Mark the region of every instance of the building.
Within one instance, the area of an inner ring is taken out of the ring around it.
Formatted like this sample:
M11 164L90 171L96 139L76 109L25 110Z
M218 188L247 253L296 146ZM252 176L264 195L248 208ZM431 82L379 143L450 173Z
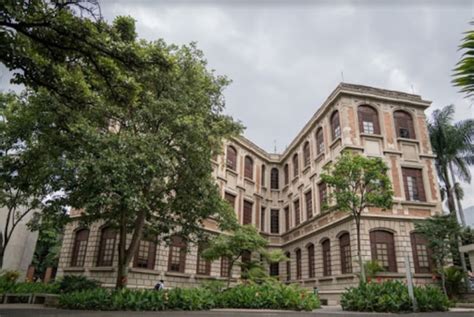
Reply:
M7 270L18 271L20 274L20 280L25 278L30 264L33 258L34 253L38 236L38 231L31 232L27 225L34 215L33 210L24 217L16 226L13 231L11 237L5 250L4 259L2 270ZM0 232L3 236L7 220L8 212L7 208L0 208ZM11 223L8 224L8 232L11 232ZM20 210L21 213L24 210Z
M392 210L384 211L372 208L364 213L361 226L363 260L377 259L385 268L383 278L403 278L405 274L404 256L410 256L416 284L429 283L432 279L429 251L423 238L414 232L414 221L428 217L440 211L441 206L433 155L426 125L424 111L431 104L417 95L357 85L340 83L282 154L269 154L244 137L226 141L224 153L214 161L214 176L225 199L234 207L241 224L254 224L269 241L271 248L282 248L291 261L268 267L270 274L290 283L298 283L307 288L317 287L321 298L335 304L344 288L357 284L356 237L355 224L348 213L335 210L328 212L321 211L321 205L327 195L327 188L320 180L321 169L330 162L334 162L342 150L349 149L371 156L382 157L390 169L389 174L393 184L395 202ZM186 254L183 242L177 236L168 247L143 240L130 270L129 283L131 287L152 287L158 279L163 278L169 286L190 286L209 279L225 279L225 260L209 263L199 258L199 246L192 246ZM115 281L116 234L99 223L85 229L73 223L67 227L59 265L59 274L84 274L111 286ZM209 221L205 224L208 230L216 230L216 225ZM236 269L232 276L238 277L240 271Z

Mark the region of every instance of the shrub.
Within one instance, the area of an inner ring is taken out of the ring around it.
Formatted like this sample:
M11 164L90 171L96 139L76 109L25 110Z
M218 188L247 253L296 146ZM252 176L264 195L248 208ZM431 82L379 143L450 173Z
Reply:
M68 293L77 291L88 290L96 289L100 286L100 282L86 278L85 276L65 275L59 282L59 291L62 293Z
M213 308L249 308L262 309L266 308L300 310L312 310L319 307L319 300L314 294L296 286L289 286L274 282L272 283L240 285L222 292L214 293L207 288L177 288L163 291L126 289L117 291L113 290L95 289L61 294L59 301L60 307L70 309L97 310L128 310L149 311L172 310L207 310Z
M59 292L59 284L55 283L23 282L21 283L17 283L11 287L8 291L10 293L21 293L25 294L34 293L40 293L55 294Z
M341 300L342 309L350 311L379 312L406 312L412 310L412 304L408 294L408 290L406 285L399 281L388 281L383 283L362 283L357 287L348 288L342 295ZM432 286L427 286L423 287L414 287L415 297L417 300L419 310L424 312L435 311L445 311L450 307L450 303L448 299L439 288Z
M0 275L0 293L4 293L11 289L15 284L20 274L19 272L15 271L3 271Z
M320 306L318 298L312 293L295 285L287 285L277 282L268 281L261 284L256 284L252 283L243 285L239 285L224 291L216 299L216 306L222 308L242 308L265 309L277 309L300 310L310 311Z
M449 297L450 298L455 298L459 296L463 291L465 289L465 285L463 282L464 275L465 275L462 269L462 268L457 267L453 266L451 266L444 269L445 278L446 282L446 290Z

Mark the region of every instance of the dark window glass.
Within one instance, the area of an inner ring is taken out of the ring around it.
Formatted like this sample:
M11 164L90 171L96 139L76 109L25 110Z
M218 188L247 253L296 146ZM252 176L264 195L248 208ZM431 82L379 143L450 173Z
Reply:
M378 114L376 110L370 106L362 105L357 108L358 110L359 128L361 133L370 134L380 134L380 128L379 123Z
M236 149L232 146L228 146L227 148L227 152L226 163L227 168L237 171L237 153Z
M410 139L414 139L416 138L415 133L412 116L406 112L404 111L399 110L394 112L394 118L397 137Z
M156 251L156 245L154 241L146 240L142 239L140 241L134 257L134 267L147 269L154 270Z
M370 232L370 241L371 245L372 259L377 261L386 271L391 272L397 272L397 267L395 253L395 248L393 235L391 232L379 230Z
M74 244L72 253L71 264L72 267L83 267L84 265L87 249L88 240L89 234L89 230L87 229L82 229L77 231L76 230Z
M271 189L279 189L279 172L277 168L272 168L271 173Z
M107 227L101 230L101 238L99 248L99 254L98 259L97 266L113 266L113 260L115 248L116 232L114 229Z
M329 276L332 274L331 269L331 259L330 240L328 239L326 239L322 244L323 267L323 275L325 276Z
M186 243L182 237L178 236L173 236L171 239L171 243L169 249L168 271L179 272L184 272L185 268L186 252Z
M308 262L308 274L309 278L314 278L315 274L314 269L314 243L313 245L312 243L307 246Z
M244 172L244 176L249 179L253 179L253 161L251 157L247 156L245 157Z
M410 168L402 168L402 173L403 177L406 200L411 201L426 201L426 198L424 188L422 173L422 169Z
M272 209L271 212L271 233L278 234L279 232L279 210L275 209Z
M336 111L332 114L331 119L331 123L332 139L333 141L340 137L341 135L341 130L340 126L339 115L338 111Z
M341 268L341 273L343 274L352 273L352 261L351 252L350 237L349 233L345 233L341 235L339 239L340 245Z

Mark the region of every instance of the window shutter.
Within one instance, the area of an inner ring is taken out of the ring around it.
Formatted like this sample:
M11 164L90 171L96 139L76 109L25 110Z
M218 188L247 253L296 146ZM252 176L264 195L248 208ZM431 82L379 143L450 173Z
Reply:
M308 274L309 278L313 278L315 276L314 273L314 244L310 244L307 248L308 258Z
M284 169L284 180L286 186L289 182L289 171L288 164L285 164Z
M279 210L277 209L272 209L271 212L271 233L279 234Z
M246 156L245 159L245 165L244 172L244 176L249 179L253 179L253 160L248 156Z
M323 151L321 150L324 150L324 140L323 129L321 128L320 127L317 131L316 137L317 141L317 154L321 154Z
M310 147L309 142L306 142L303 149L304 161L304 166L306 167L310 165L311 156L310 151Z
M262 164L261 167L261 186L264 187L265 187L266 181L265 183L266 175L266 166Z
M307 219L308 219L312 218L313 214L312 194L312 191L310 191L305 194L306 206Z
M294 206L295 220L295 226L299 225L300 223L300 204L299 200L298 200L294 202Z
M340 127L339 114L337 110L336 112L334 112L331 118L331 124L332 136L332 140L334 140L340 136ZM337 135L337 130L339 130L339 135Z
M261 231L264 232L265 230L265 207L261 207L261 214L260 219Z
M237 152L234 147L230 146L227 147L227 151L226 166L229 168L235 171L237 170Z
M331 274L331 264L330 245L330 241L331 240L327 239L322 243L323 259L323 275L326 276L330 276Z
M244 225L253 223L252 222L252 208L253 204L252 203L248 201L244 201L244 208L243 223Z
M290 253L288 252L285 254L288 259L286 262L286 276L287 274L286 279L287 281L291 280L291 268Z
M271 189L279 189L279 172L277 168L272 168L271 173Z
M301 279L301 249L298 249L295 251L296 255L296 277L297 279Z
M289 231L290 227L289 211L289 207L287 207L284 209L285 217L285 226L286 232Z
M411 115L404 111L399 110L394 112L395 123L397 135L399 137L409 138L412 139L416 139L416 137L413 123L413 119ZM401 129L405 129L408 133L410 135L406 136L401 135Z
M299 175L299 161L298 154L294 154L293 159L293 175L294 173L293 177L295 177Z

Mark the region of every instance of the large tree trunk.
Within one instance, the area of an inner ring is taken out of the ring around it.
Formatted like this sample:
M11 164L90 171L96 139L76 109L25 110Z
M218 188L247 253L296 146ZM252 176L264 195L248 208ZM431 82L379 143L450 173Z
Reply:
M445 182L445 186L447 199L448 208L450 213L452 214L456 214L456 210L454 200L453 192L453 188L451 185L449 178L449 174L447 168L443 169L443 177Z
M465 227L466 225L465 218L460 199L459 198L457 195L455 190L456 180L453 169L452 163L450 161L449 166L449 168L452 179L452 192L453 206L454 204L454 198L456 199L457 205L457 209L459 218L462 226Z
M3 267L4 255L4 247L2 246L0 246L0 269L4 268Z
M361 217L355 216L356 227L357 241L357 253L360 270L361 276L361 282L365 283L366 281L365 271L364 264L362 259L361 250L361 246L360 227L360 218Z
M119 251L118 267L116 285L116 289L120 289L126 287L127 283L128 273L128 268L131 261L138 247L143 234L143 230L145 222L145 212L139 212L135 221L134 226L132 237L130 244L127 249L127 236L126 219L122 218L120 227L119 238L119 243L118 247Z

